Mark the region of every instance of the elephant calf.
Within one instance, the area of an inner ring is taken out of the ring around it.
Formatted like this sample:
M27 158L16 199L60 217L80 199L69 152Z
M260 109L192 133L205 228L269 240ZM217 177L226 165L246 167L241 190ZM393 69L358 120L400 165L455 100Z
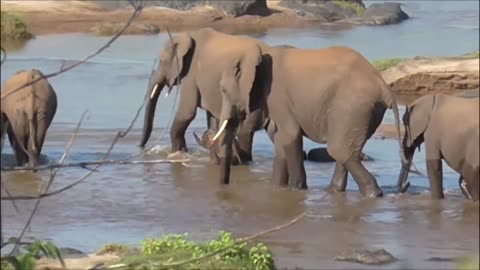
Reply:
M220 163L220 153L221 149L219 140L213 141L213 138L216 132L215 130L211 129L207 129L202 135L201 139L194 131L193 135L197 143L206 149L210 151L210 159L214 164L219 165ZM239 149L237 138L235 138L232 148L233 155L232 158L232 165L237 165L241 163L240 157L238 153Z
M398 181L399 192L405 192L409 187L408 176L409 168L412 161L415 149L425 142L426 164L432 197L438 199L444 198L442 176L442 159L446 162L451 168L460 174L459 182L460 188L465 197L476 201L479 197L479 102L477 98L472 99L450 96L443 94L423 96L407 106L403 119L405 127L405 134L403 140L403 146L407 160L400 173Z
M23 166L28 163L32 167L37 166L47 129L50 125L57 109L57 97L52 87L46 78L41 79L30 85L16 91L16 89L28 83L43 77L43 73L35 68L30 70L21 70L7 80L1 92L1 134L3 138L6 131L11 145L14 151L17 166Z

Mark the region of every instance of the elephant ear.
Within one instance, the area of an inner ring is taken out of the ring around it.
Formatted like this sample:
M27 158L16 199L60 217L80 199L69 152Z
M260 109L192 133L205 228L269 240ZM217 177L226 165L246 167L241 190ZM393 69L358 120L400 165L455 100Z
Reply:
M187 34L183 34L173 38L173 41L169 44L171 44L170 51L170 58L171 64L168 77L170 81L170 85L173 85L174 83L180 76L184 67L184 65L187 61L186 57L188 53L193 47L193 40L191 36Z
M245 106L246 112L250 113L256 109L260 106L262 89L260 89L259 78L256 78L258 68L262 61L262 52L260 46L256 46L253 48L245 51L245 52L237 64L239 72L238 80L241 101Z
M413 145L423 143L423 135L427 128L429 124L431 114L434 106L435 96L433 95L429 95L421 98L416 101L409 107L407 107L404 119L405 124L408 128L407 132L408 132L409 137L406 143L409 148Z

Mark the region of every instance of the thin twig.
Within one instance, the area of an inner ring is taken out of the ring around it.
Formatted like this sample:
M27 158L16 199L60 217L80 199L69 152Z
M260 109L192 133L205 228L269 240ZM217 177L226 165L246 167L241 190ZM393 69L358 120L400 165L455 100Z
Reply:
M12 256L17 250L21 241L21 240L30 224L38 208L41 201L41 200L42 199L38 198L32 211L30 216L22 230L12 250L9 254L9 256ZM62 156L59 161L59 164L63 162L67 156L75 140L79 130L87 111L85 111L82 115L68 144ZM46 193L52 184L58 171L58 169L54 169L51 174L49 181L43 193Z
M21 86L7 93L1 95L1 99L2 99L12 94L17 91L35 83L43 79L51 78L52 77L57 76L63 73L73 69L85 63L102 52L109 47L114 41L120 37L123 33L139 15L143 9L143 5L136 5L134 0L129 0L129 3L134 7L134 11L129 19L123 28L110 39L107 43L94 53L86 57L80 61L74 64L70 65L66 67L62 67L59 71L44 75L36 79L24 84Z
M180 163L189 162L189 159L170 160L160 159L152 160L145 161L139 160L135 161L119 160L104 160L88 161L65 163L61 163L63 164L58 163L49 165L45 165L34 167L15 167L17 166L10 167L5 167L1 170L7 172L16 171L27 171L44 170L48 170L56 168L61 168L78 167L85 168L86 166L99 164L104 165L127 165L150 164L173 163Z

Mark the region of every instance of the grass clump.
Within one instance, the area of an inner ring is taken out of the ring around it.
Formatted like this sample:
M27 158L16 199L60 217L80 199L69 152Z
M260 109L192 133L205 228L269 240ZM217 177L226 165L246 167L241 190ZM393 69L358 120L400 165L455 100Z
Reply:
M169 234L157 239L151 238L146 239L142 242L140 253L134 256L126 256L119 262L125 264L124 269L143 269L141 270L158 269L247 269L268 270L275 269L272 254L264 244L260 243L253 246L249 246L245 243L237 244L239 240L234 238L231 233L221 231L216 239L202 243L197 243L187 239L188 234ZM168 265L201 257L219 251L215 255L175 266ZM230 246L232 247L225 249Z
M55 245L50 242L42 241L36 241L23 247L23 252L20 252L18 255L1 257L0 265L2 270L16 270L35 269L36 263L38 258L42 255L48 258L58 259L63 267L65 267L65 264L59 249ZM11 240L6 244L11 244L15 243L16 239Z
M455 269L460 270L462 270L479 269L480 265L479 259L474 257L462 257L457 260Z
M344 9L349 8L353 8L358 16L364 15L363 14L366 8L357 3L348 1L346 0L333 0L332 3L333 3L340 7Z
M24 19L21 15L9 12L1 11L1 40L4 41L28 40L34 36L28 31L27 26Z
M121 244L111 243L112 244L107 244L100 248L96 253L98 255L111 254L124 255L132 252L132 249L129 247L125 245Z
M388 58L386 59L381 59L372 61L373 66L379 71L383 71L404 61L406 59L402 58Z

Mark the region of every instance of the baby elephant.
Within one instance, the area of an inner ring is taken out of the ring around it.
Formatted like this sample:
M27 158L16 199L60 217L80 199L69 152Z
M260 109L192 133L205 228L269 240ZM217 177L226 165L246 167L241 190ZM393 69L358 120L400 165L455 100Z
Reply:
M413 157L415 149L425 142L426 164L432 198L444 199L442 176L442 159L453 169L460 174L459 182L460 188L465 197L475 201L479 199L479 98L465 98L450 96L443 94L423 96L407 106L403 119L405 127L405 134L403 140L407 163L401 170L398 181L399 192L405 192L409 187L408 173Z
M57 98L53 89L47 79L40 79L33 84L25 87L19 90L16 89L28 83L43 77L42 72L36 69L19 71L6 81L1 93L1 118L0 129L2 140L6 131L15 155L17 166L23 166L28 163L32 167L37 166L47 130L51 123L57 108Z
M220 146L221 140L212 141L217 131L211 129L207 129L202 135L201 140L195 132L193 134L195 139L197 143L206 149L210 151L210 158L213 163L219 165L220 163L220 156L219 158L220 150ZM232 165L239 165L241 160L238 151L239 147L238 143L235 138L232 148Z

